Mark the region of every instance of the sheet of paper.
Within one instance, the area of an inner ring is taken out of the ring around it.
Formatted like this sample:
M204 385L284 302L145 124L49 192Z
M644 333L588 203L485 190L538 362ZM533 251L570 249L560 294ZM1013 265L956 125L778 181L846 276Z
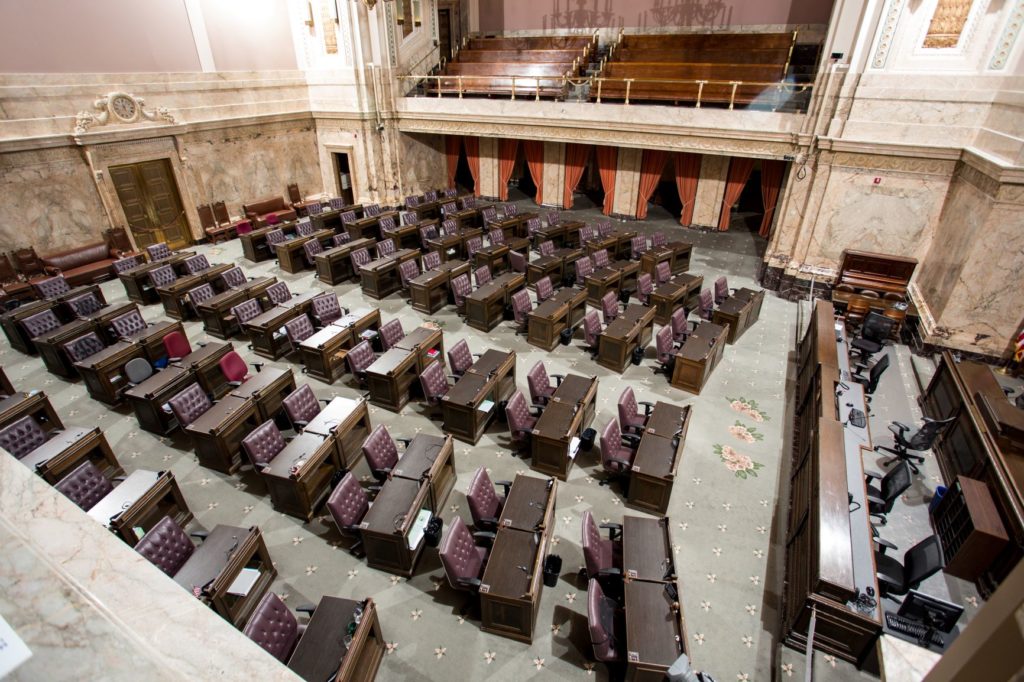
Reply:
M421 509L418 514L416 519L410 529L407 536L407 544L409 549L415 549L423 538L426 526L433 514L429 510Z
M484 400L480 405L478 409L484 413L489 413L494 407L495 403L491 400Z
M245 597L255 584L260 575L260 570L252 568L243 568L227 590L229 594Z
M568 455L571 460L575 459L580 447L580 439L577 437L573 437L570 442Z
M0 616L0 678L4 677L13 671L32 656L32 652L24 642L2 616Z

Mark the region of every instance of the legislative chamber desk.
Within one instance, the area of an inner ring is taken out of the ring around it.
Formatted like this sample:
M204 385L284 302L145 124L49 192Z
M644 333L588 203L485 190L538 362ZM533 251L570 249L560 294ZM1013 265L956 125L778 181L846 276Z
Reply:
M852 408L868 413L862 385L849 379L850 365L844 324L834 322L832 304L818 300L812 313L809 327L798 348L790 501L785 548L785 584L782 608L782 632L787 645L804 652L812 611L817 613L813 646L821 651L860 665L872 650L883 626L879 606L860 606L856 597L870 588L878 598L874 559L874 545L869 521L862 458L872 447L869 427L855 427L849 420Z
M633 351L637 348L645 348L650 342L653 335L653 326L655 312L653 308L636 304L629 304L624 311L603 330L599 336L597 364L617 372L622 373L630 362Z
M227 264L212 264L210 267L196 273L180 276L174 282L156 289L167 316L177 320L187 320L191 315L191 306L187 301L187 295L190 290L204 283L210 283L216 292L221 290L220 277L234 266Z
M472 266L474 269L482 267L487 267L490 272L495 275L504 272L508 269L508 254L511 249L508 245L503 244L489 246L483 247L474 253Z
M64 344L95 329L95 325L85 320L73 320L33 338L32 341L46 368L49 372L65 378L74 378L77 374L73 366L72 361L63 348ZM131 308L135 308L135 304L129 304Z
M333 230L318 230L307 236L296 236L274 245L275 253L280 268L285 272L293 274L301 272L308 267L305 257L304 244L309 241L316 240L322 242L329 240L334 234Z
M951 573L976 583L983 594L990 596L1024 556L1024 412L1008 401L989 366L964 359L957 363L950 351L943 351L940 364L920 399L922 410L927 417L938 420L955 419L938 438L932 448L945 483L953 493L958 481L974 481L969 486L975 489L976 503L961 495L934 511L933 520L943 545L944 556ZM1004 539L998 541L999 525Z
M635 290L636 278L639 266L636 262L626 261L614 261L607 267L597 268L592 274L587 276L584 283L587 293L587 303L600 309L602 299L609 290L630 290L630 282Z
M429 270L410 280L409 287L413 309L425 314L433 314L445 306L451 300L450 281L461 274L469 274L470 268L468 263L458 259L443 261L438 268Z
M270 226L266 226L238 236L242 246L243 256L253 262L259 262L271 258L274 251L267 241L267 234L275 229L281 229L286 236L296 233L296 222L293 221Z
M501 403L509 398L515 390L515 372L516 356L514 351L489 349L470 367L441 400L444 431L464 442L476 444L497 412Z
M442 262L452 259L459 259L468 261L468 251L466 247L466 242L474 237L482 236L482 231L478 228L462 228L453 234L443 235L427 240L426 245L428 250L437 252L440 256Z
M538 243L549 240L553 241L556 247L576 248L580 247L579 231L584 227L583 221L572 221L563 221L553 225L545 226L535 231L534 236L535 243Z
M465 300L466 322L468 326L478 330L488 332L500 323L504 317L505 306L510 303L512 294L525 286L525 276L521 273L505 273L495 278L490 282L480 287L468 295Z
M527 279L528 285L533 286L539 280L546 276L551 278L552 283L556 285L560 282L564 281L567 274L572 273L575 277L575 262L584 256L584 250L580 248L558 248L550 256L541 256L527 263Z
M699 296L703 281L703 276L684 273L676 276L667 282L655 287L649 298L649 303L655 310L655 322L660 325L670 324L672 314L680 307L684 307L688 310L695 310L699 304Z
M178 321L159 320L147 324L146 328L129 337L123 337L121 341L134 344L139 347L146 358L153 364L168 357L166 348L163 342L164 337L175 331L185 335L182 323Z
M426 524L437 510L431 503L431 484L427 481L392 476L384 484L360 524L361 534L368 566L403 576L411 576L425 545L424 532Z
M131 359L144 357L143 348L137 344L120 341L74 364L85 383L88 393L92 398L109 405L119 404L122 397L121 392L127 385L127 378L124 374L124 367Z
M531 644L536 631L536 621L543 588L543 565L556 524L554 517L557 492L557 482L517 474L503 509L479 590L482 630Z
M641 439L630 471L627 500L631 505L653 513L664 514L667 510L677 469L680 463L691 414L691 406L682 407L658 401L649 418Z
M164 265L170 265L178 275L184 274L183 264L185 260L195 255L195 251L176 251L166 258L154 261L147 262L119 273L118 278L121 282L130 301L143 305L159 302L159 296L150 281L150 272Z
M331 480L333 475L343 468L332 436L323 436L303 431L290 440L285 447L265 466L259 470L262 479L266 484L275 510L309 522L315 516L315 511L331 492Z
M285 323L309 311L312 306L312 299L323 292L314 290L299 295L280 305L274 307L243 324L243 330L249 335L253 350L258 355L268 359L275 360L282 356L290 347L290 343L282 330Z
M307 374L328 383L332 383L346 372L345 360L349 350L360 342L362 333L367 330L379 330L381 323L379 308L351 312L319 330L299 344L298 352L305 367Z
M332 437L341 465L347 469L353 468L362 455L361 445L371 431L368 407L364 398L353 399L336 397L323 407L319 413L304 427L303 433L313 434L325 437Z
M231 343L209 342L176 361L170 363L171 367L188 369L192 371L201 388L215 400L220 398L230 390L228 381L219 365L219 361L233 350Z
M409 401L410 387L418 377L418 353L397 348L391 348L376 359L366 370L366 378L369 389L369 400L373 404L398 413Z
M160 435L167 435L177 427L177 421L167 402L195 381L195 374L191 369L171 366L154 374L149 378L125 391L124 396L131 406L142 429Z
M335 285L356 278L356 274L352 267L351 258L351 253L361 248L371 249L377 244L376 240L368 238L354 238L351 242L327 249L315 255L315 264L318 279L326 284Z
M266 297L266 290L277 281L277 277L261 277L248 281L242 285L214 295L196 306L197 311L203 322L205 332L217 338L227 339L240 330L238 323L230 312L231 308L248 299L258 299L263 304L268 304Z
M54 485L85 461L90 461L108 478L123 475L124 471L112 451L102 431L98 428L73 427L56 433L45 442L33 450L20 460L26 466L32 469L46 481Z
M651 248L640 256L640 271L655 277L658 263L668 262L674 276L688 271L692 252L692 245L686 242L675 241L662 246Z
M438 510L442 508L455 484L457 477L454 461L454 449L451 435L442 437L420 433L413 438L402 454L391 473L391 478L400 478L418 481L424 480L429 482L429 501L433 510Z
M130 546L134 547L140 538L159 522L164 516L168 516L184 529L193 518L173 474L169 472L156 472L139 469L132 473L85 513L116 534Z
M755 291L747 288L741 288L719 305L713 312L712 323L728 327L727 343L731 344L735 343L745 331L756 323L759 317L764 297L764 290Z
M364 294L376 299L381 299L399 290L401 286L399 267L402 262L420 257L420 251L409 249L401 249L390 255L376 259L360 267L360 273L361 287Z
M14 392L0 399L0 429L25 416L32 416L45 431L64 428L63 424L44 392L36 390L28 392Z
M254 400L228 395L216 403L184 429L191 436L196 454L201 465L222 473L233 474L241 464L241 440L262 422Z
M0 326L3 330L12 348L26 354L32 354L36 352L33 342L21 322L24 319L41 312L55 308L55 304L51 301L43 300L35 300L24 303L18 307L0 314ZM55 314L59 311L54 310Z
M200 598L222 617L239 628L243 627L268 590L277 574L259 527L244 528L217 524L202 541L179 571L171 578L190 593L200 588ZM243 595L233 594L228 590L244 569L256 570L259 574L251 588Z
M671 381L671 385L698 395L724 355L728 328L705 321L701 321L680 348L676 351Z
M331 679L337 682L372 682L375 678L385 651L385 640L382 633L376 608L372 598L363 601L363 612L348 645L344 641L350 625L356 622L354 611L360 603L352 600L323 595L305 628L303 634L287 662L288 668L308 682L324 682Z
M295 379L291 369L283 369L272 367L267 367L249 378L239 386L231 389L231 396L252 401L255 405L258 417L262 422L273 418L282 408L284 398L296 389Z
M394 219L396 223L401 219L397 211L384 211L376 216L367 216L345 223L345 229L352 240L366 239L379 240L382 236L380 225L380 219L387 217Z
M567 480L569 470L579 450L581 433L593 421L598 383L597 378L568 374L556 389L535 425L532 437L532 458L531 467L539 472L554 476L562 480Z
M440 362L443 368L445 364L445 354L443 338L443 333L440 328L425 325L419 327L407 334L395 344L393 348L409 351L416 354L417 375L433 362Z
M517 238L524 238L528 237L528 229L527 224L529 220L539 216L535 213L517 213L516 215L505 217L492 221L488 225L488 229L502 229L506 239Z
M584 316L586 311L586 292L568 287L560 290L552 297L539 305L528 314L528 343L550 351L554 350L560 342L560 335L564 329L574 329Z
M393 239L397 248L402 249L411 249L419 251L420 245L420 238L419 233L420 229L432 226L437 227L437 220L430 220L416 223L398 225L393 229L380 232L383 239Z

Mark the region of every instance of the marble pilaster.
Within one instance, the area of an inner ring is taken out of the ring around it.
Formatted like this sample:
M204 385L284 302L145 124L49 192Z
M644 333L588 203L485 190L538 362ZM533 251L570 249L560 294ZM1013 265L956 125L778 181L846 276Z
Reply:
M498 140L494 138L479 138L479 157L480 167L478 183L479 182L480 196L497 198L499 194L499 175ZM544 173L547 174L547 168Z
M618 152L612 215L635 219L638 191L639 193L640 172L643 150L635 148L620 148Z
M702 156L700 173L695 200L693 219L693 226L717 228L723 200L730 159L730 157L706 154Z
M564 190L565 168L565 144L560 142L544 142L544 151L543 197L545 206L561 207Z

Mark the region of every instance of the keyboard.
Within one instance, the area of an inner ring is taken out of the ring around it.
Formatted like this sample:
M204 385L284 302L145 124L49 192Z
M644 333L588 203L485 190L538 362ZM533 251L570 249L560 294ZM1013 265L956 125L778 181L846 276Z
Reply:
M886 624L888 628L896 632L916 639L919 641L928 633L927 643L934 645L941 649L944 645L944 640L942 634L937 631L933 630L929 633L927 627L915 621L910 620L895 613L887 613L885 615Z

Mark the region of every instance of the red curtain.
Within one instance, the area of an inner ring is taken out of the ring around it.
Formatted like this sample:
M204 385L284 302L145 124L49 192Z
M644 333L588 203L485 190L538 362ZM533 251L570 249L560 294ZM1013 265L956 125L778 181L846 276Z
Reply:
M761 175L761 187L764 211L764 215L760 226L759 235L767 238L770 233L773 216L781 189L785 166L785 161L767 160L762 162Z
M533 140L523 141L525 155L529 171L536 188L535 202L540 206L543 202L543 182L544 160L544 149L543 142Z
M499 200L503 201L507 201L508 197L508 184L511 178L515 165L518 146L518 140L501 138L498 142L499 168Z
M480 172L479 149L479 138L474 136L464 136L464 141L469 169L474 182L474 196L481 196L481 191L479 179Z
M590 146L581 144L566 144L565 151L565 184L562 208L569 209L573 206L572 196L573 192L581 180L589 154Z
M603 205L603 211L604 215L610 215L613 207L616 178L617 156L617 148L604 146L596 146L596 156L599 173L605 194Z
M721 232L728 230L732 208L738 200L745 186L754 165L754 159L743 157L733 157L730 163L718 228Z
M636 214L637 219L645 219L648 211L648 202L657 186L665 166L667 155L666 151L656 150L643 150L640 172L640 180Z
M445 149L447 164L447 177L448 179L446 187L455 187L455 180L459 156L462 144L462 137L455 135L445 135Z
M700 154L684 153L676 153L674 159L676 185L682 205L682 212L680 218L680 225L691 225L693 216L695 200L702 158Z

